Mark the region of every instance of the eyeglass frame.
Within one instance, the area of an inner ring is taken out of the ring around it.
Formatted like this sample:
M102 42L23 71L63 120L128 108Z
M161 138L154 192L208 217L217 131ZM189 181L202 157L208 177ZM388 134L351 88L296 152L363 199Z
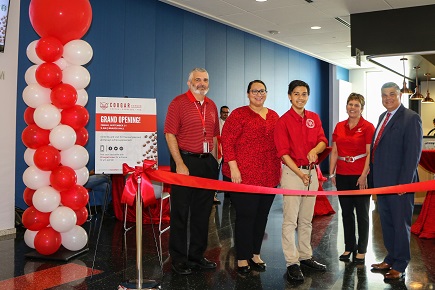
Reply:
M254 95L259 95L257 94L264 95L267 93L267 90L262 89L260 90L257 90L253 89L255 90L250 90L250 92Z

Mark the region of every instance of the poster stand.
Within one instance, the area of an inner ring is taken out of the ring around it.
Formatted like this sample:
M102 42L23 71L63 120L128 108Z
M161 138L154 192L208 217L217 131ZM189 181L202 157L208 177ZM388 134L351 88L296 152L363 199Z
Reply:
M154 280L143 280L142 255L142 206L141 183L141 178L139 175L137 181L136 204L136 269L137 275L136 279L121 283L120 286L126 289L161 289L160 284Z

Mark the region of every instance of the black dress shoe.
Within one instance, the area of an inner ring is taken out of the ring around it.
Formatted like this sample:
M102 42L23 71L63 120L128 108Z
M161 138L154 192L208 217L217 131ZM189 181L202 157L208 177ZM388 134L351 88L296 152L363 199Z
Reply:
M294 264L287 267L287 280L288 278L289 282L294 281L303 281L304 279L304 277L302 273L299 265L295 264Z
M266 263L262 262L264 263L257 263L255 262L251 259L248 260L250 265L251 265L252 269L256 271L262 272L266 270Z
M356 264L360 264L360 265L365 263L365 257L363 258L357 258L355 253L353 256L353 262Z
M356 253L356 251L354 252L349 252L349 254L343 254L339 256L339 260L342 261L346 261L344 262L350 261L350 258L353 253L353 257L355 257Z
M187 262L187 265L191 267L192 268L212 269L215 269L217 266L218 265L214 262L210 261L205 258L203 258L199 260L191 260Z
M240 274L245 275L250 273L251 271L250 266L238 266L237 268L237 272Z
M310 268L311 269L318 271L326 271L326 266L320 263L319 263L311 258L312 259L301 260L300 263L302 265Z
M173 271L177 273L177 274L184 275L188 275L192 273L191 268L185 263L172 263L172 267Z

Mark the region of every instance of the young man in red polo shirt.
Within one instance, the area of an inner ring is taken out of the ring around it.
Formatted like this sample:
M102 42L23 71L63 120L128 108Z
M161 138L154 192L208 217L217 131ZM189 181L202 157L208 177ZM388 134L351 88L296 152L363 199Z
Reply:
M318 181L315 168L310 171L310 165L317 162L318 156L326 147L328 142L325 136L319 116L315 113L304 109L310 94L309 84L299 80L294 80L289 84L288 95L291 102L291 108L279 119L274 132L275 143L279 156L284 164L280 183L282 188L296 190L306 190L314 191L318 190ZM327 267L312 259L311 236L313 215L316 195L285 195L283 199L282 245L287 267L287 279L299 281L304 280L300 265L308 267L314 270L325 271ZM295 234L297 228L298 233L297 244Z
M169 105L165 123L164 132L171 156L170 161L171 171L181 174L214 179L218 179L217 146L217 137L219 133L219 125L217 108L214 102L206 96L209 89L209 74L204 68L195 68L190 73L187 83L189 90L185 93L176 97ZM207 260L203 255L207 247L208 229L209 218L213 204L214 191L196 188L172 185L171 192L171 212L169 250L172 261L172 268L176 273L185 275L191 274L193 268L210 269L216 268L216 263ZM191 234L188 242L188 230Z

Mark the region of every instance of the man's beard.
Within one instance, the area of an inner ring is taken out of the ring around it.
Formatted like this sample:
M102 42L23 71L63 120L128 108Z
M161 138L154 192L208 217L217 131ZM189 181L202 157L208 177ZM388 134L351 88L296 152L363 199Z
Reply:
M204 91L199 90L197 87L193 86L192 85L193 93L203 95L205 96L208 92L209 90L208 88Z

